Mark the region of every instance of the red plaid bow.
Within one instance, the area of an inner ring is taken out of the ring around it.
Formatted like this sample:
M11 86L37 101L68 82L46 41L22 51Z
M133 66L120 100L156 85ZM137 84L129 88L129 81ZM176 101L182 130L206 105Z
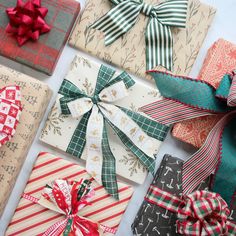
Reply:
M20 115L22 110L21 101L21 95L19 86L7 86L0 90L0 146L4 145L4 144L12 138L16 131L16 128L19 122Z
M177 197L154 186L150 186L150 188L146 197L145 200L151 203L162 207L168 210L178 214L177 227L178 233L185 235L198 236L231 235L235 235L236 229L236 224L228 220L230 214L230 210L228 208L227 203L223 200L219 194L205 191L196 191L188 195L186 195L181 198Z

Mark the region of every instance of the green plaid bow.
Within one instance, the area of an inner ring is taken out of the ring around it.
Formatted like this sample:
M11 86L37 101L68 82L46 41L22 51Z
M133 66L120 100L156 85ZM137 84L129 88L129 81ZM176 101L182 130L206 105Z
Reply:
M154 6L144 3L143 0L109 0L114 6L109 12L94 23L90 27L103 31L105 34L105 45L108 45L112 43L124 34L128 32L135 24L140 13L142 13L150 19L147 25L145 37L146 45L146 66L147 70L151 70L157 66L161 65L171 71L173 67L173 39L171 29L171 27L177 27L184 28L186 24L187 10L188 0L170 0Z
M71 115L71 110L69 107L69 103L82 99L87 99L89 103L92 103L91 108L89 109L82 115L78 125L68 146L67 151L69 153L80 158L85 148L87 128L91 115L94 109L98 110L98 114L102 116L103 122L109 124L114 131L123 143L139 160L151 173L154 173L155 165L155 160L154 156L150 157L141 148L137 146L133 140L116 125L104 115L104 110L102 110L102 106L112 106L125 114L130 119L149 137L162 141L164 140L169 129L169 127L156 122L140 114L124 108L102 101L100 95L103 90L122 81L127 89L133 86L135 83L127 73L123 72L118 76L114 78L115 70L106 66L101 65L98 75L95 91L93 96L89 96L80 90L76 85L65 79L64 80L58 93L62 95L60 99L60 103L62 114ZM118 199L118 191L116 175L116 165L115 158L110 148L107 131L104 124L103 128L101 144L102 148L102 184L111 195Z

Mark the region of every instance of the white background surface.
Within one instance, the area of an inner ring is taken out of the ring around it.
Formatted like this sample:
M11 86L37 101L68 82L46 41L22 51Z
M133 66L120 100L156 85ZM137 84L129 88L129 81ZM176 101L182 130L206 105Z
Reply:
M27 157L27 158L21 171L4 212L0 221L0 236L3 236L7 226L14 212L32 169L33 164L37 156L40 151L48 151L59 155L72 161L76 162L76 160L65 154L52 149L40 142L38 138L41 131L44 125L47 115L51 108L54 102L56 94L74 56L78 51L66 46L61 56L55 71L52 77L48 77L29 68L4 58L0 57L0 63L27 74L47 83L54 92L53 97L42 122L37 135ZM208 48L219 38L223 38L235 43L236 43L236 33L235 26L236 22L235 18L236 14L236 0L203 0L201 1L212 5L218 10L215 18L204 43L199 54L192 71L190 75L196 77L201 67ZM142 202L143 198L152 179L149 175L145 182L142 186L135 186L135 192L121 223L118 231L116 235L119 236L131 236L132 234L130 226ZM194 150L192 147L177 141L168 136L166 140L159 151L157 160L160 161L164 154L168 153L184 159L188 157ZM93 58L92 57L83 53L79 52L82 55L84 55L89 58ZM85 0L80 0L82 6L83 8Z

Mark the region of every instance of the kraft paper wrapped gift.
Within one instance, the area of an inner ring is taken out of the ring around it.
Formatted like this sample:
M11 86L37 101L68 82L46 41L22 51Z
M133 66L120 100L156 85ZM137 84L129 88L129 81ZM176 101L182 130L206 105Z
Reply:
M82 50L124 69L139 76L151 79L151 76L146 74L146 61L145 30L148 20L149 19L142 14L140 14L136 23L129 31L110 45L105 47L103 32L88 27L110 10L112 6L111 2L108 0L88 0L86 3L85 9L74 29L69 41L70 45ZM200 48L207 33L215 14L215 9L196 0L189 0L188 5L187 25L186 28L173 28L172 30L174 43L174 56L173 54L174 68L173 73L178 74L183 74L187 75L190 71L197 56ZM158 0L145 0L144 3L149 3L154 5L161 2ZM153 68L154 69L164 69L163 67Z
M224 74L229 73L236 69L236 45L230 42L223 39L220 39L214 43L210 49L209 49L201 70L199 75L197 79L205 81L211 84L215 88L217 88ZM220 119L223 116L219 115L214 116L207 116L200 118L198 118L176 124L174 127L172 132L173 136L177 138L198 148L201 147L209 133L214 126Z
M20 118L20 122L16 129L16 133L13 138L9 142L4 145L0 147L0 182L1 186L0 197L0 213L2 213L6 202L10 194L13 187L18 174L25 159L29 149L37 131L43 115L51 97L51 91L47 85L26 75L6 67L0 65L0 88L11 85L16 85L20 87L22 97L22 101L21 101L23 108Z
M28 195L28 199L23 197L21 199L6 232L6 236L21 235L29 236L36 235L41 235L50 227L66 217L62 214L48 209L36 203L32 203L29 199L29 197L40 199L43 190L46 185L58 179L62 179L72 181L78 181L82 178L87 179L91 178L85 170L85 169L78 165L48 153L40 153L37 159L23 194ZM79 215L101 224L111 229L112 232L116 231L120 223L123 214L132 195L133 191L132 187L126 184L119 182L120 201L118 201L107 194L104 188L96 183L96 181L92 181L92 185L95 191L95 195L91 199L91 205L86 206L77 213ZM113 235L113 233L105 232L103 236L109 236Z
M176 225L177 215L161 207L145 200L139 210L132 226L132 228L134 235L146 236L147 235L153 236L158 235L170 235L172 236L181 234L176 233ZM182 171L183 161L177 158L173 157L169 155L165 155L159 168L155 176L151 186L157 187L163 190L176 196L181 196L182 192ZM208 178L199 185L196 190L208 190L209 186L210 178ZM231 220L236 217L234 210L230 217Z
M77 119L74 118L70 115L64 115L61 113L60 102L61 94L59 94L55 105L52 109L42 133L41 138L42 141L69 153L75 156L78 154L73 146L76 138L77 127L81 118ZM114 132L110 125L106 125L108 133L108 141L110 145L110 148L116 160L116 172L117 174L140 184L145 180L147 174L147 170L141 163L137 157L122 143L120 138ZM77 55L72 63L71 68L64 81L68 81L74 84L84 92L90 96L94 94L95 87L97 82L97 78L103 65L90 61ZM156 99L160 99L160 94L151 86L143 84L137 80L133 86L128 89L128 96L111 103L117 106L128 109L141 115L146 116L144 113L139 113L137 108L147 103L156 101ZM170 127L161 125L159 129L155 131L155 135L159 135L159 141L157 138L153 139L154 149L155 155ZM85 160L87 159L87 149L85 148L81 158ZM116 91L111 93L120 96L119 92ZM120 74L117 71L113 78ZM154 123L154 125L159 125L158 123Z
M41 72L51 75L56 67L57 62L69 36L71 30L80 10L80 5L77 1L73 0L41 0L41 6L48 9L48 13L44 19L51 29L48 33L40 35L39 40L35 41L30 40L26 42L23 46L18 46L17 42L16 37L6 32L6 28L9 22L9 19L6 13L6 8L14 8L18 2L15 0L0 0L0 54L13 60L28 66Z

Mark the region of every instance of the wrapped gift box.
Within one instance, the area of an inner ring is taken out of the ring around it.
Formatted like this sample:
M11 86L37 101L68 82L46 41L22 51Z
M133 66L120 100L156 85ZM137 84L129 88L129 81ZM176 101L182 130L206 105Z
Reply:
M223 39L218 39L208 51L207 55L202 68L198 77L198 79L205 81L209 83L214 87L217 88L221 80L225 73L229 73L236 68L236 45ZM214 126L220 119L223 116L218 115L216 116L208 116L187 121L179 123L175 125L172 132L173 136L177 138L198 148L201 147L209 133Z
M47 106L51 97L51 92L48 86L45 84L28 76L21 73L0 65L0 88L11 85L16 85L20 86L22 97L22 101L23 109L22 113L20 117L20 122L17 127L16 133L12 139L7 143L0 148L0 182L1 186L0 197L0 214L3 210L6 202L10 194L15 182L17 176L20 170L29 149L37 131L41 120Z
M138 21L132 29L122 37L118 39L109 46L105 47L103 32L88 28L93 23L111 9L111 5L109 0L88 0L86 4L84 12L75 27L69 42L71 46L78 48L102 59L110 63L112 63L126 70L139 76L151 79L151 76L146 74L146 55L145 57L146 50L144 33L149 18L141 14L138 18ZM201 3L197 0L189 0L188 9L187 25L186 29L175 28L173 31L174 45L174 69L173 73L178 74L187 74L189 73L196 58L199 50L207 33L209 27L215 14L215 9L207 5ZM156 4L161 1L157 0L145 0L145 3ZM164 68L158 67L159 70Z
M13 60L31 67L44 73L51 75L54 70L61 53L66 43L71 30L80 10L80 5L77 1L73 0L42 0L42 6L48 8L48 13L45 19L47 23L51 28L51 32L41 35L38 41L34 42L30 40L27 43L20 47L17 42L15 37L8 34L5 30L7 25L9 21L8 17L5 11L7 8L16 6L16 0L0 0L0 23L0 54Z
M60 99L61 95L58 95L55 106L53 107L41 136L42 141L69 153L72 154L77 152L71 152L69 146L73 142L72 139L74 136L76 128L79 122L78 119L74 119L71 115L67 116L61 114L59 98ZM141 184L146 179L147 171L139 161L137 157L132 154L119 139L110 126L107 126L109 143L112 151L116 159L116 166L117 174L122 176L128 179ZM81 90L86 92L91 95L93 94L97 79L98 72L101 65L92 61L90 61L80 56L76 56L73 62L70 70L65 79L77 85ZM139 107L147 103L153 102L160 98L160 94L153 88L137 81L129 90L128 98L126 97L115 102L114 104L131 110L137 112ZM162 141L154 139L156 152L160 146ZM167 134L169 127L165 126L161 132L164 136ZM81 157L81 158L85 160L87 159L86 151L85 149ZM117 72L114 77L119 74ZM146 116L143 112L142 115Z
M133 224L132 227L134 235L180 235L176 233L176 222L177 218L175 214L161 207L151 203L144 201L138 212ZM182 192L182 171L183 161L177 158L173 157L169 155L165 155L158 170L157 171L153 181L152 185L177 196L181 196ZM208 189L209 178L198 186L197 190L204 190Z
M24 191L24 193L35 198L40 198L43 188L48 184L57 179L65 179L71 181L78 181L82 178L91 178L85 170L77 164L67 161L48 153L40 153L38 157L28 182ZM90 204L79 211L79 216L83 216L110 228L115 231L118 227L123 214L132 195L133 191L132 187L126 184L119 182L119 188L120 198L119 202L107 194L106 190L97 184L96 181L92 181L92 185L95 190L95 194L91 200ZM22 197L6 232L7 236L14 235L26 235L30 236L43 234L47 229L55 223L61 220L64 216L51 210L45 208L38 204L33 203ZM104 233L104 236L114 235L111 233Z

